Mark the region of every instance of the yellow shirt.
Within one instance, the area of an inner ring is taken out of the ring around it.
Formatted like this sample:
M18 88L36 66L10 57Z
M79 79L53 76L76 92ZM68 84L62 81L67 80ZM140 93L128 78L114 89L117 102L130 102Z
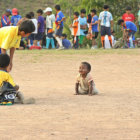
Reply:
M4 71L1 71L0 69L0 87L1 87L3 82L6 81L4 82L9 82L14 88L16 85L13 80L13 79L10 74Z
M6 49L6 50L14 47L15 48L19 48L20 43L21 39L21 36L18 35L18 28L20 27L16 26L7 26L9 27L4 27L0 29L0 48Z

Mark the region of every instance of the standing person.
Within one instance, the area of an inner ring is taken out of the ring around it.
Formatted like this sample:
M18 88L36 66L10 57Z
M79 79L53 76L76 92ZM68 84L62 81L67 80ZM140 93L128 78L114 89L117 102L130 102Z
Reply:
M65 19L64 14L62 13L60 5L56 5L55 7L56 13L56 17L55 21L56 25L55 37L58 43L59 47L59 49L64 49L62 43L62 39L61 38L63 31L64 23L63 23Z
M111 30L111 26L113 31L113 19L112 15L109 11L109 6L108 5L104 5L104 11L100 13L99 18L99 23L98 30L99 32L99 27L101 24L101 37L102 47L105 48L104 46L105 36L106 35L108 35L109 41L112 48Z
M80 34L79 41L80 47L82 47L83 41L86 35L85 32L86 32L87 24L87 20L85 16L86 16L86 10L84 9L82 9L80 15L79 19L80 23Z
M11 14L11 10L9 9L8 8L3 16L2 14L1 21L1 27L10 26L11 22L9 18L9 17Z
M35 31L33 32L32 33L28 38L28 45L29 47L33 45L33 41L35 40L35 37L37 33L38 27L38 22L36 18L34 16L34 12L29 12L29 14L31 17L32 22L33 22L35 27Z
M96 10L94 9L92 10L91 11L92 20L91 23L92 37L92 49L96 49L97 47L96 38L97 40L98 34L98 16L96 14Z
M53 26L55 22L55 16L56 15L52 14L52 8L49 7L45 9L44 12L47 16L46 19L46 35L47 33L46 42L46 48L48 49L51 43L52 49L55 49L55 46L53 34L54 33Z
M79 43L80 29L80 23L78 17L79 17L79 13L77 12L75 12L74 15L74 20L72 25L69 26L72 28L73 44L73 47L76 49L80 48L79 47Z
M38 9L37 11L38 19L38 32L35 37L34 44L34 46L37 46L37 41L39 41L41 47L42 44L42 42L44 31L44 17L42 16L43 12L43 10L42 9Z
M13 59L14 53L16 48L19 48L20 43L21 39L21 37L28 37L35 29L33 22L29 20L27 20L23 21L19 26L11 26L5 27L0 29L0 49L2 54L6 54L8 49L10 50L10 63L9 72L12 68Z
M138 19L139 31L139 35L140 33L140 4L139 2L139 8L138 15Z
M133 39L134 36L137 31L137 29L136 25L132 22L128 21L125 22L125 21L121 19L121 20L118 21L118 25L121 25L122 26L124 30L123 33L123 37L126 42L127 40L125 39L128 39L130 44L130 48L134 48Z
M131 9L132 10L130 6L129 6L127 7L126 8L126 13L123 14L122 19L125 21L129 21L134 22L135 21L135 17L134 14L131 13Z
M21 15L18 14L18 10L15 8L13 8L12 11L11 24L12 26L16 26L17 24L20 20L22 18Z

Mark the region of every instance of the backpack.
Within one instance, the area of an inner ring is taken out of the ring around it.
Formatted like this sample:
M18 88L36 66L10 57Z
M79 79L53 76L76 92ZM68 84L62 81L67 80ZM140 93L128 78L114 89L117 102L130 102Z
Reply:
M0 103L5 102L12 102L13 105L14 103L14 101L16 97L16 91L14 87L8 82L3 82L2 86L0 88Z

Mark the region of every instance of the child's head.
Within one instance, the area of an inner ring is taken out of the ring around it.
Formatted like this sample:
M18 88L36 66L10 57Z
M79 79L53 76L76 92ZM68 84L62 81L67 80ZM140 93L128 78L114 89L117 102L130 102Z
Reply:
M82 75L88 74L91 70L91 65L87 62L82 62L79 68L79 73Z
M13 16L18 15L18 9L14 8L12 10L12 14Z
M60 11L61 9L60 5L56 5L55 8L56 12Z
M7 15L5 16L10 16L12 12L10 9L7 9L5 14Z
M9 67L10 61L10 57L6 54L0 54L0 69L7 70L8 65Z
M104 5L103 9L104 7L104 10L108 11L109 10L109 6L108 5Z
M96 15L96 11L97 10L93 9L91 11L91 16L94 17L92 16Z
M44 10L44 13L48 16L52 14L52 8L48 7Z
M43 14L43 10L42 9L38 9L37 11L37 15L40 16Z
M74 12L74 19L79 17L79 12Z
M85 17L86 13L86 10L85 9L81 9L80 15L82 18Z
M131 13L131 7L129 6L127 7L126 8L126 13L129 14Z
M31 16L31 18L34 18L34 12L29 12L29 13Z
M118 21L118 25L124 26L124 21L125 20L121 19Z
M25 20L22 22L21 23L19 26L19 35L22 37L28 37L33 31L34 33L35 27L34 23L30 20Z
M66 34L62 34L62 40L67 38L67 35Z
M32 18L30 14L31 13L29 13L24 16L28 19L31 19Z

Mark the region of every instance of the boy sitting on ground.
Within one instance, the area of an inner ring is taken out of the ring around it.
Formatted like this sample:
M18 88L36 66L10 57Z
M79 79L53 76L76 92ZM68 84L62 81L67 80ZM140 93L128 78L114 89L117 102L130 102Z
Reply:
M67 39L67 35L66 34L62 34L62 42L64 49L70 49L71 47L71 42Z
M32 103L34 102L34 98L33 100L32 98L25 101L24 98L23 94L22 93L17 90L19 90L19 86L14 83L16 82L14 82L12 77L11 76L7 71L8 68L10 64L10 57L6 54L0 54L0 89L1 89L4 83L5 82L10 84L16 92L16 96L15 101L16 99L18 103L22 103L22 104L26 103L30 104L28 103ZM1 96L1 92L0 94Z
M75 86L76 95L78 95L83 94L81 95L87 94L91 96L94 95L98 94L98 90L96 89L95 84L92 77L90 73L91 69L91 65L90 64L86 62L82 62L79 68L79 75L77 76L76 87Z

